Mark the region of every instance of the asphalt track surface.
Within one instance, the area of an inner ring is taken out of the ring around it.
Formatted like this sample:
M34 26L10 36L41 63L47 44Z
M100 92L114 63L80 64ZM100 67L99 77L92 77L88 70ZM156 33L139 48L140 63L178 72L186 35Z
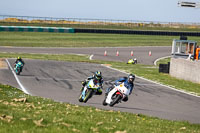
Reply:
M111 110L117 110L125 112L138 113L161 118L172 120L179 120L188 121L192 123L200 123L200 98L193 96L177 91L171 89L136 77L135 84L135 88L133 94L129 96L129 100L125 103L123 102L113 107L105 106L101 105L104 98L104 94L99 96L100 95L95 95L86 103L80 103L78 100L79 95L80 95L81 81L87 77L91 75L97 70L102 71L104 79L104 89L106 88L119 77L127 76L127 74L114 70L108 68L98 64L83 63L69 62L53 61L31 60L25 60L26 64L20 76L17 76L19 80L28 93L35 96L39 96L54 99L55 101L59 101L86 106L93 106L99 108ZM0 83L11 85L15 87L20 88L13 75L10 69L0 69ZM14 60L9 58L8 62L13 65ZM103 55L101 58L105 58ZM151 65L153 62L153 58L152 60ZM152 54L153 57L153 51Z

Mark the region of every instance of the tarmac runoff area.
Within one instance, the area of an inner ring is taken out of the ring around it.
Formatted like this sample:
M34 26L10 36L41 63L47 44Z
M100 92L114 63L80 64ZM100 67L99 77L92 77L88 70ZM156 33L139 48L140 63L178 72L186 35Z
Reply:
M31 60L25 60L26 64L23 71L20 76L17 77L21 84L26 90L30 94L34 96L39 96L54 99L55 101L68 102L68 103L86 106L93 106L99 108L111 110L117 110L125 112L138 113L170 120L175 120L188 121L192 123L200 123L200 98L195 96L189 95L185 93L170 89L168 87L164 86L136 77L135 84L135 88L133 94L129 96L129 100L125 103L123 102L113 107L105 106L101 105L104 98L104 90L103 91L103 95L95 95L86 103L80 103L78 100L79 95L80 95L81 81L87 77L91 75L97 70L102 71L104 79L104 89L108 87L113 82L120 77L127 76L127 73L120 72L98 64L71 62L53 61ZM7 84L19 88L21 88L16 81L10 69L0 69L0 83ZM14 59L8 59L11 68L14 61ZM10 80L5 80L5 77Z
M0 59L0 69L4 69L8 68L7 64L5 60L6 59Z

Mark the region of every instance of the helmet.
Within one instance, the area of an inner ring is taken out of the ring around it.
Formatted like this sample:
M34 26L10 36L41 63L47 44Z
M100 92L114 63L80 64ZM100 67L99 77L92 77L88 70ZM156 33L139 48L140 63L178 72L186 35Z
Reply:
M21 59L21 57L19 55L17 59Z
M100 71L96 71L94 77L99 80L100 79L102 78L102 75Z
M128 77L128 81L129 83L133 83L135 79L135 75L134 74L130 74Z

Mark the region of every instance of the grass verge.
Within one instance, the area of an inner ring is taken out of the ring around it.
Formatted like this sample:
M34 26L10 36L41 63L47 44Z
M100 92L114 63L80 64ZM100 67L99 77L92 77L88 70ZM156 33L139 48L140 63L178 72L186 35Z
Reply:
M174 39L179 39L179 36L159 36L141 35L137 35L115 34L100 34L78 33L50 33L42 32L44 33L38 32L0 32L0 46L7 46L28 47L117 47L138 46L171 46L173 38ZM200 41L200 37L188 37L188 40L191 40Z
M148 117L143 115L119 112L120 111L103 110L92 107L84 107L76 105L72 105L67 103L63 103L55 102L49 99L45 99L33 96L30 96L25 94L19 90L10 86L0 85L0 109L0 122L1 128L0 132L5 133L13 132L17 133L34 132L55 132L64 133L69 132L82 133L97 132L107 133L111 132L116 133L128 133L135 132L139 133L150 132L162 132L169 133L173 132L190 133L194 132L196 133L200 132L200 128L199 124L191 124L187 122L182 122L163 120L158 118L152 117Z

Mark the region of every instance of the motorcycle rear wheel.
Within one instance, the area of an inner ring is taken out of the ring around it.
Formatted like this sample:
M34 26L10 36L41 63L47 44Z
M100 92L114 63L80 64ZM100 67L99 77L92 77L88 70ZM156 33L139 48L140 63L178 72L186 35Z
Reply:
M115 99L109 104L111 107L115 105L117 103L118 103L121 98L121 95L117 95Z

